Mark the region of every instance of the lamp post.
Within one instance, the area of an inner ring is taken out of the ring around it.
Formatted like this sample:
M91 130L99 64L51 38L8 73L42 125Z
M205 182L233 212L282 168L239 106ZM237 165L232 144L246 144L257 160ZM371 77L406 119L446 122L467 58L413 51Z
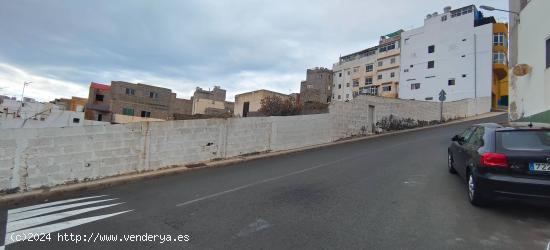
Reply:
M502 9L495 8L491 6L481 5L480 4L480 8L484 10L491 11L500 11L514 14L517 16L518 24L519 22L520 12L511 11Z
M33 82L30 81L26 81L28 82L24 82L23 87L21 99L20 112L21 112L24 102L24 95L25 87L31 83Z

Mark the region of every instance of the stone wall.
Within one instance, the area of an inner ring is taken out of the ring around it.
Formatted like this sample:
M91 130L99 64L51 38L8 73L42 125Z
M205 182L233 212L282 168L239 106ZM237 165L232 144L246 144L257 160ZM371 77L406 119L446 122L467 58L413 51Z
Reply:
M368 106L375 106L375 119L391 114L427 120L439 119L439 103L398 100L385 98L359 97L348 103L340 102L330 105L330 113L298 116L185 120L76 127L29 129L10 129L0 130L0 190L14 192L95 179L122 174L151 170L178 165L182 165L252 153L292 149L335 141L347 137L365 134L372 129L373 121L369 121ZM473 115L475 111L474 100L466 100L446 104L446 117L460 117Z

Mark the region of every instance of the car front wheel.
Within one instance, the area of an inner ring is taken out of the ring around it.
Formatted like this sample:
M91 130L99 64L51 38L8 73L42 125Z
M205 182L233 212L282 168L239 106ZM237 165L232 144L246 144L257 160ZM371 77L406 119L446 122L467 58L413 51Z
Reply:
M477 184L477 181L472 172L473 171L469 171L468 174L467 184L468 192L468 196L470 203L476 206L484 206L488 204L489 200L481 194L480 190Z

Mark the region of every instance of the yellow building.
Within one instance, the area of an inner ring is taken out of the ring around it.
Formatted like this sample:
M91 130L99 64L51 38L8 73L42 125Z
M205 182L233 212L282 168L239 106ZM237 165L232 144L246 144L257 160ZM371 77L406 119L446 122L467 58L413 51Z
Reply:
M492 109L507 110L508 104L508 62L507 58L508 44L508 26L504 23L493 23L493 44L492 48L493 54L493 60L492 69L493 73L492 82Z

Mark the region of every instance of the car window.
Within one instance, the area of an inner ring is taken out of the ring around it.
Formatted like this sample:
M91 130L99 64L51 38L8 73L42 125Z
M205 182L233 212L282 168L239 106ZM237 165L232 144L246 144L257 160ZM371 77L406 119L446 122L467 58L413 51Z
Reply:
M507 150L529 150L533 151L542 150L546 151L550 150L550 131L538 131L536 130L532 131L528 130L524 131L520 130L518 131L503 131L497 133L498 143L501 147Z
M484 140L483 140L485 129L482 127L477 127L467 142L467 144L472 146L476 148L478 148L484 145Z
M470 127L468 128L459 136L463 137L465 142L468 142L469 139L475 128L476 127Z

